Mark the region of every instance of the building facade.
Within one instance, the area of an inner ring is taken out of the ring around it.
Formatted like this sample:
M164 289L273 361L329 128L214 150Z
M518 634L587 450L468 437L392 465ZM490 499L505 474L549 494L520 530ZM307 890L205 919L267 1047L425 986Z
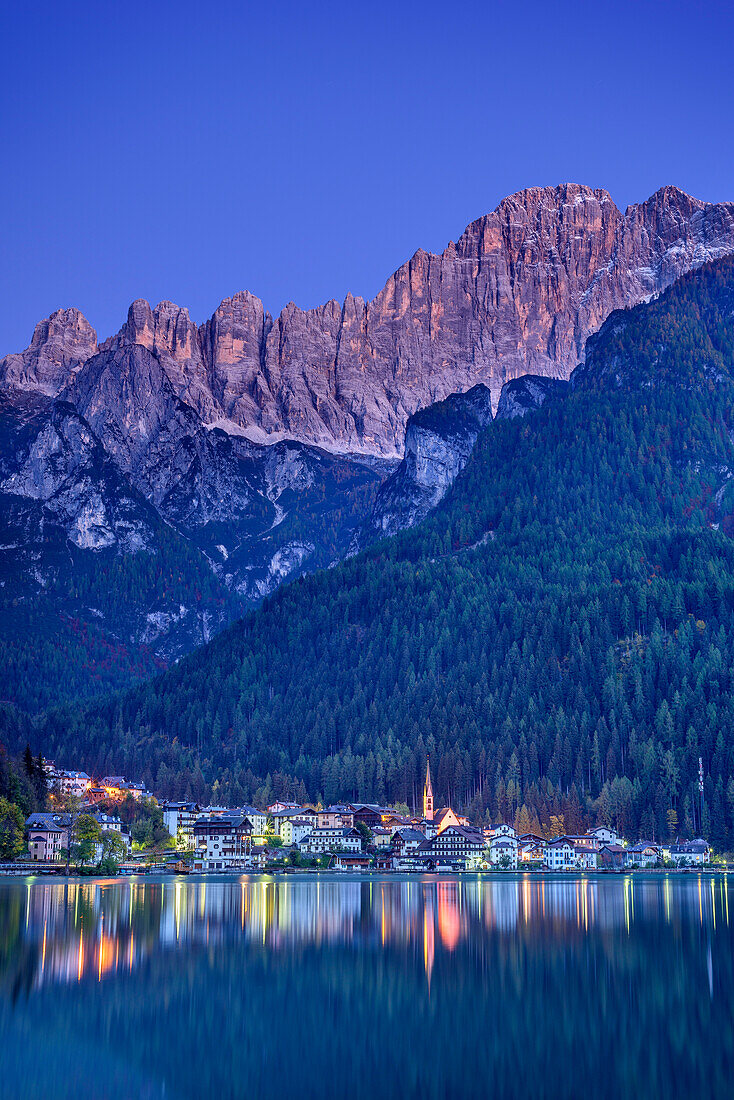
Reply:
M252 840L252 824L241 812L233 815L217 815L198 818L194 825L195 849L194 869L202 871L217 871L245 869L251 864Z
M353 852L360 852L362 836L356 828L321 828L315 827L297 845L302 854L318 855L330 852L348 851Z

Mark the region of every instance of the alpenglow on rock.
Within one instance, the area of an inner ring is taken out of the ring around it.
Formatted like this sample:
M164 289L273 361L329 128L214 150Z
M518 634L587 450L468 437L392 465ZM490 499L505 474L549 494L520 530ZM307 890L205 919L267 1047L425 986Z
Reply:
M393 275L372 302L351 296L305 312L291 303L274 320L256 297L245 291L223 301L210 320L197 329L186 310L164 301L154 309L141 300L132 305L126 326L102 348L138 342L157 355L175 391L208 424L243 432L256 442L289 438L335 450L401 456L406 422L414 411L481 382L489 388L495 406L504 383L525 373L567 379L584 354L585 342L613 310L635 304L659 292L688 270L734 250L734 203L705 204L673 187L663 187L646 201L621 212L606 191L573 184L528 189L504 199L493 212L475 221L438 256L420 250ZM57 394L97 348L93 330L75 310L57 312L37 329L31 349L0 362L0 376L24 388Z

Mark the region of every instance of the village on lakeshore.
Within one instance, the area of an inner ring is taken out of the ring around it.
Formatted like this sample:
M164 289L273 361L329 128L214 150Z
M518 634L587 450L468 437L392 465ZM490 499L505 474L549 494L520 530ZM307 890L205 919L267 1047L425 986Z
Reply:
M411 816L393 807L347 801L325 807L277 801L262 809L247 805L236 808L159 800L141 784L115 775L96 780L83 771L62 770L44 761L52 810L32 813L25 822L27 849L11 864L1 865L3 873L62 873L72 868L101 873L140 873L146 870L209 873L310 870L402 872L518 871L571 872L639 870L659 868L697 869L712 863L712 851L706 839L630 840L605 823L571 836L562 831L562 819L553 819L553 835L518 831L514 825L502 822L478 826L450 807L435 808L430 767L427 760L421 816Z

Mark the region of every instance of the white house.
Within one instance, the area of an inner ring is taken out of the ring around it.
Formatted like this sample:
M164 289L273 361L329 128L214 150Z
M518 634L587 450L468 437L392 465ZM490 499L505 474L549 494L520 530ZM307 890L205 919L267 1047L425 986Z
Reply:
M529 863L529 862L542 863L544 859L544 851L547 846L547 841L545 838L533 833L527 833L518 837L518 858L520 862Z
M193 850L195 846L194 831L194 823L202 811L197 803L175 802L165 802L161 805L164 823L170 835L176 838L178 849Z
M586 834L583 842L588 845L597 849L610 844L623 846L623 840L618 834L616 830L607 826L597 826Z
M519 844L515 836L500 835L492 838L489 845L489 857L491 865L513 870L517 869Z
M256 845L265 845L267 842L267 831L268 817L267 812L248 805L246 805L234 811L245 817L250 823L252 830L252 842Z
M589 845L576 843L573 848L575 865L580 869L587 870L596 870L598 862L598 853L596 849Z
M194 834L196 842L196 854L193 869L203 871L217 871L243 869L251 863L252 829L250 821L240 813L231 815L220 815L198 818L194 825Z
M425 842L426 838L420 831L411 827L407 827L396 829L392 835L392 846L394 851L397 856L402 857L416 852L419 846Z
M271 817L275 834L279 836L284 846L289 847L300 842L313 828L313 818L307 815L295 815L289 810L273 813Z
M656 864L661 856L661 850L655 845L651 843L643 841L627 849L627 866L633 866L644 867Z
M81 798L92 785L91 777L86 773L82 771L74 771L62 770L57 772L56 782L61 793L66 795L70 795Z
M574 849L571 843L565 839L558 839L549 842L544 850L544 861L549 870L564 870L576 867L575 860Z
M296 844L303 854L321 854L327 852L347 851L360 852L362 839L360 832L354 828L345 828L329 827L321 828L315 827Z
M495 823L488 826L484 831L485 835L487 839L497 838L501 837L516 838L517 835L514 827L506 823Z
M449 826L434 837L423 842L416 850L417 854L425 857L436 866L457 863L469 870L475 869L479 866L486 847L485 839L481 830L460 825L458 826Z
M680 842L669 847L669 858L675 863L681 865L701 865L710 861L710 848L706 840L700 839Z

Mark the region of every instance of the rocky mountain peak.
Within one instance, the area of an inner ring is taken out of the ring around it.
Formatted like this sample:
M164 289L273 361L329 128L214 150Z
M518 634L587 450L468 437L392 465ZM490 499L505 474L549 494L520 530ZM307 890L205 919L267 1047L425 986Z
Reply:
M189 363L194 360L201 360L197 327L191 320L187 309L167 300L161 301L153 310L146 299L136 299L129 308L127 320L117 335L106 342L105 347L118 347L127 344L140 344L163 359L171 359L179 363Z
M136 299L129 308L127 320L118 333L103 344L100 350L106 352L132 345L144 347L158 359L176 394L207 418L216 419L216 409L212 397L199 331L191 319L187 309L167 300L160 301L153 309L146 299Z
M0 381L21 389L34 390L54 397L61 391L81 365L97 352L97 334L83 314L77 308L59 309L36 325L30 346L23 352L6 356L0 363Z

